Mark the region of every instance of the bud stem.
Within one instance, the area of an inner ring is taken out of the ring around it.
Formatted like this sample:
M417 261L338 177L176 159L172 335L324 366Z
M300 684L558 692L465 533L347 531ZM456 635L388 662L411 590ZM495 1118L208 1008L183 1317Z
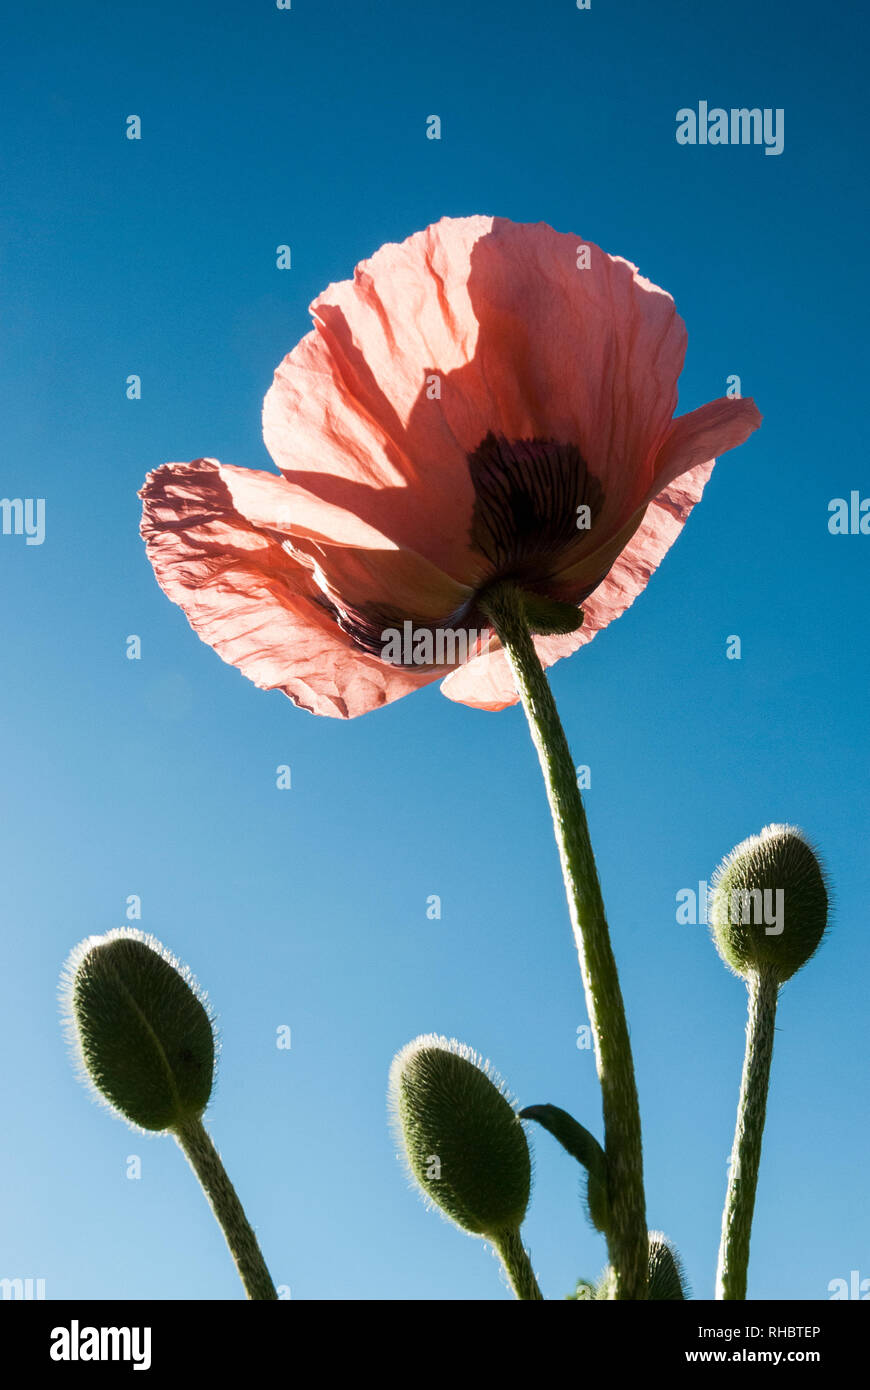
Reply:
M745 1300L750 1243L772 1058L779 982L773 969L752 970L748 976L748 1016L746 1030L746 1045L736 1125L723 1218L717 1271L716 1298L720 1300Z
M479 599L505 650L539 758L551 810L595 1048L597 1070L601 1087L608 1176L609 1213L608 1250L615 1274L617 1300L645 1299L648 1271L648 1234L645 1211L640 1115L631 1048L622 997L586 817L569 748L551 690L530 634L519 589L507 583L488 589Z
M187 1158L221 1227L247 1295L250 1300L277 1300L278 1296L253 1230L211 1138L198 1118L181 1125L174 1131L176 1140Z
M518 1230L509 1230L493 1241L517 1298L521 1300L543 1301L543 1297L535 1276L528 1253L524 1247Z

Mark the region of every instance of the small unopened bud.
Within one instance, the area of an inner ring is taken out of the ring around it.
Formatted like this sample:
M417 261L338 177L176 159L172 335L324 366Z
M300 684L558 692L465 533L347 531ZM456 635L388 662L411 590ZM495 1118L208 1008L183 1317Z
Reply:
M653 1301L683 1300L689 1297L688 1284L680 1257L671 1243L661 1232L651 1231L648 1236L649 1242L647 1299ZM612 1266L608 1265L602 1273L592 1296L598 1301L607 1301L616 1299L616 1282ZM585 1297L577 1292L573 1297Z
M211 1015L205 999L189 972L155 939L129 928L86 939L72 952L63 971L61 995L68 1029L84 1078L100 1098L137 1129L155 1131L173 1130L200 1118L210 1098L215 1070L215 1042Z
M801 832L789 825L770 825L737 846L718 868L712 881L708 911L714 942L724 962L743 979L760 972L769 973L781 985L811 958L823 938L827 926L828 898L824 874L815 853Z
M573 1292L565 1296L566 1301L591 1301L595 1299L596 1295L596 1291L595 1284L588 1280L580 1278L577 1282L576 1286Z
M649 1232L648 1300L683 1300L688 1298L689 1294L688 1284L680 1256L669 1240L660 1232Z
M417 1038L396 1055L390 1071L390 1100L394 1118L401 1136L409 1169L427 1199L467 1232L497 1240L506 1232L518 1231L524 1218L530 1194L531 1160L523 1126L500 1078L473 1051L451 1039L429 1035Z

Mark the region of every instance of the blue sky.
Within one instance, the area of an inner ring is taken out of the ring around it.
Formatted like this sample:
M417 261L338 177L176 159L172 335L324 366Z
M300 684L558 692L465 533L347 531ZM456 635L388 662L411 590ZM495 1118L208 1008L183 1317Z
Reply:
M238 1298L242 1290L195 1180L170 1140L137 1136L94 1106L74 1080L58 1026L56 983L65 956L82 936L124 925L127 895L141 895L142 923L191 966L219 1013L224 1055L209 1123L277 1278L297 1298L508 1298L490 1253L424 1209L405 1181L386 1122L386 1077L393 1052L422 1031L453 1035L489 1057L522 1103L559 1103L600 1135L600 1105L592 1055L574 1044L586 1014L542 787L521 712L475 713L428 690L355 722L317 719L254 687L200 642L157 587L138 536L138 487L157 464L204 456L266 468L259 408L276 365L307 330L310 299L376 249L447 215L486 213L551 224L627 257L674 296L690 333L680 412L721 395L732 372L765 415L761 431L721 462L678 544L630 612L552 676L574 756L593 770L587 804L630 1021L643 1112L649 1221L678 1244L697 1297L711 1296L743 1046L744 988L721 965L702 926L676 925L675 894L706 879L732 845L775 819L801 824L823 853L836 897L829 940L781 998L748 1296L825 1299L831 1279L870 1274L867 1203L867 583L870 537L829 535L828 501L870 488L866 435L866 227L865 16L843 3L628 4L613 0L423 4L235 3L20 7L6 15L2 149L2 496L46 498L45 543L0 535L3 789L0 1029L5 1137L0 1158L0 1276L45 1278L48 1297ZM536 1184L525 1234L546 1297L559 1298L605 1263L604 1244L583 1218L576 1165L536 1132ZM784 109L785 148L677 146L675 113L698 103ZM292 245L293 270L275 269L278 244ZM275 768L292 765L292 791L276 790ZM442 116L442 141L425 139L428 114ZM128 374L141 375L142 400L125 399ZM142 1156L142 1180L125 1177L127 1155ZM725 660L728 635L741 636L742 660ZM142 141L124 138L131 113L142 117ZM124 657L131 633L142 637L142 660ZM442 896L442 920L426 919L431 893ZM293 1030L290 1052L274 1046L282 1024Z

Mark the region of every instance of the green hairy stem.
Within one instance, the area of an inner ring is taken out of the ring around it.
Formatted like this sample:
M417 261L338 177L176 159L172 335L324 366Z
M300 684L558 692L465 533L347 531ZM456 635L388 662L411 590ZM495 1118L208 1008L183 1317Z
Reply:
M716 1281L716 1298L722 1300L745 1300L752 1220L754 1211L771 1066L779 985L775 972L771 968L751 972L748 977L748 1017L746 1031L746 1046L723 1220Z
M518 1300L543 1301L543 1297L532 1268L528 1254L522 1243L519 1231L515 1229L507 1231L494 1242L503 1265Z
M486 591L480 600L504 648L527 719L544 778L556 836L595 1047L596 1064L601 1087L608 1176L609 1227L607 1233L609 1253L615 1276L615 1297L622 1300L646 1298L648 1271L648 1239L643 1182L641 1127L633 1061L622 996L582 800L571 755L548 681L532 641L523 595L513 584L498 584Z
M178 1126L173 1133L200 1183L223 1233L248 1297L252 1300L277 1300L278 1296L253 1230L211 1138L199 1119Z

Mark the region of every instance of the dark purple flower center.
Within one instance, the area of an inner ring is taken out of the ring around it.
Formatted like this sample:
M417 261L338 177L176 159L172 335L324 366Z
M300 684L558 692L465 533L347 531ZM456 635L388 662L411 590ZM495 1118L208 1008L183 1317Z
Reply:
M590 529L601 509L604 493L575 445L540 439L510 441L490 431L468 460L475 496L471 532L472 546L488 559L493 571L489 580L511 580L532 591L543 593L566 555Z
M470 532L471 547L486 561L485 572L473 597L456 612L446 614L437 624L378 604L335 615L339 625L362 651L398 665L424 668L431 665L456 665L476 654L490 623L477 599L493 583L510 582L531 593L551 598L554 581L566 559L589 532L601 510L604 492L575 445L545 439L511 440L490 432L467 458L475 495ZM398 645L384 634L401 633Z

